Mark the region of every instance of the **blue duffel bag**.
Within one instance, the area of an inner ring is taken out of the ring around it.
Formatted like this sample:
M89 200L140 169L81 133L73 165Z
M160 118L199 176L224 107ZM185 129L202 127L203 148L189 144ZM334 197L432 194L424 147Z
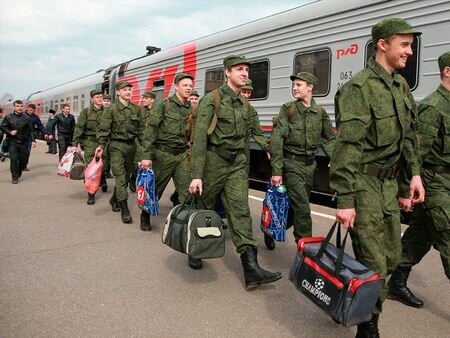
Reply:
M343 242L340 241L340 225L338 226L337 247L329 242L337 226L336 222L326 237L312 237L300 239L298 243L298 251L289 273L289 279L299 291L317 305L337 322L347 327L359 324L370 319L381 289L384 285L384 277L378 275L344 252L348 231L346 232Z

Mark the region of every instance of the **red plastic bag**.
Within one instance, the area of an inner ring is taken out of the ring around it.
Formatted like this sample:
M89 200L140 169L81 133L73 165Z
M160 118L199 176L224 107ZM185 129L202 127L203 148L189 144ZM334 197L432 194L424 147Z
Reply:
M84 183L86 189L89 194L95 194L99 188L103 169L103 165L101 157L96 157L95 155L92 160L88 165L85 171L85 179Z

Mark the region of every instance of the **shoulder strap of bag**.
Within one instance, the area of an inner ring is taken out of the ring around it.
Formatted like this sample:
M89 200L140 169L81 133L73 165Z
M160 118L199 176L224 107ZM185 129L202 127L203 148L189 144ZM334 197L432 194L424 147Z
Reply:
M207 131L207 135L211 135L214 131L216 127L218 120L218 116L217 116L220 110L220 103L221 99L219 91L219 89L215 89L212 93L214 97L214 113L209 127Z
M288 118L290 122L294 114L296 109L297 109L296 105L296 101L292 101L291 104L291 105L288 111Z

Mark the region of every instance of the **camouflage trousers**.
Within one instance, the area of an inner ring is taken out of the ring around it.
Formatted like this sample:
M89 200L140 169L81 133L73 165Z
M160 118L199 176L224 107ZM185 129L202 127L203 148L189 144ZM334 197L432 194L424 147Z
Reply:
M187 151L183 153L175 155L155 149L154 157L152 165L155 177L158 196L160 199L164 191L171 178L174 180L175 189L179 194L181 203L185 200L187 196L189 187L191 180L191 173L188 164L188 155Z
M216 200L216 196L220 196L224 207L232 241L235 246L238 253L243 253L248 246L256 247L256 242L253 238L252 223L248 201L248 191L249 187L247 165L248 167L247 158L245 152L240 153L233 162L229 162L214 152L208 151L206 156L206 160L203 180L203 198L208 209L214 210Z
M354 226L350 232L355 258L370 269L375 272L385 277L393 273L399 263L401 255L401 237L400 216L397 199L397 195L398 189L397 182L394 178L381 180L376 177L363 174L357 173L355 200L356 218ZM374 312L376 314L382 312L382 305L386 297L388 289L386 284L381 291Z
M129 143L111 140L110 145L111 168L115 179L115 186L114 193L116 197L117 201L123 201L128 199L128 194L127 189L129 182L130 175L133 168L133 164L136 150L136 142Z
M450 196L448 191L446 195L446 200L442 198L445 195L441 195L438 201L433 201L433 196L426 196L427 200L425 204L415 206L410 220L410 224L408 228L405 232L402 238L402 250L401 265L417 265L421 260L430 250L432 246L439 251L446 276L450 279Z
M303 237L312 237L312 223L310 205L309 200L313 184L313 177L316 166L316 161L312 164L308 165L306 163L289 159L284 159L283 182L287 189L288 194L290 198L290 209L293 213L294 236L296 241Z

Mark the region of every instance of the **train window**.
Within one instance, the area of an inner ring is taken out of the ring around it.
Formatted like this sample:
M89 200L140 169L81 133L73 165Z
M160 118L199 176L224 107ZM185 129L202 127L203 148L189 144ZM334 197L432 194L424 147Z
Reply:
M249 77L252 81L252 86L254 89L250 98L251 99L263 99L267 98L268 93L268 89L269 61L262 61L258 62L251 62L249 72Z
M80 110L83 110L85 107L85 96L83 93L81 96Z
M152 90L155 95L155 101L160 101L164 100L165 81L163 80L155 80L153 84L153 88Z
M418 35L414 39L412 46L413 55L409 57L405 68L396 71L405 78L411 90L416 89L418 84L418 71L419 61L418 63L419 57L418 53L419 51L419 43L420 41ZM371 40L366 46L366 66L369 58L375 56L375 51L373 47L373 43Z
M50 103L50 109L53 109L53 100L51 100Z
M331 54L329 49L325 49L316 51L297 54L295 58L294 70L294 74L301 72L308 72L314 74L318 79L318 83L314 86L313 95L316 96L325 96L329 93L330 83L330 74L331 58Z
M225 79L225 77L223 69L217 69L215 70L210 70L206 71L205 86L205 95L214 90L218 88L224 83Z
M74 114L76 112L78 112L78 96L74 96L73 99L73 110Z
M54 109L56 112L57 114L58 112L58 106L59 108L58 103L56 100L55 103Z

